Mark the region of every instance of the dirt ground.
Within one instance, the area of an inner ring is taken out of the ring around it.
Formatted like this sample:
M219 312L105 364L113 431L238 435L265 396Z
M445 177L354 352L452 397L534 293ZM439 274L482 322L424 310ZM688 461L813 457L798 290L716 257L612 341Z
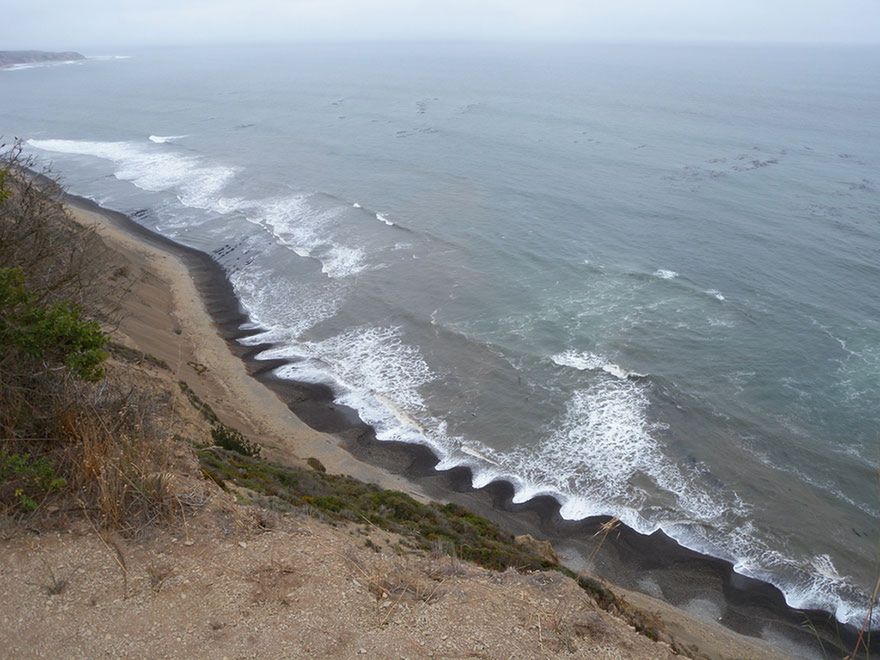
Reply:
M84 520L67 530L37 535L24 532L2 543L4 569L1 579L3 654L7 657L359 657L405 658L422 657L517 657L664 658L671 655L667 644L653 642L599 608L573 581L555 572L520 574L512 570L499 574L444 556L421 556L399 548L397 539L378 530L351 526L338 528L304 516L274 517L218 498L177 536L164 531L134 542L93 531Z

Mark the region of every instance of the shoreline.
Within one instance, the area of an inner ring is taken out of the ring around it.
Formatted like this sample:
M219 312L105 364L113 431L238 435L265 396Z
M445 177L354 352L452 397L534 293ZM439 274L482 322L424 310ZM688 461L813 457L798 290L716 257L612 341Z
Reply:
M419 498L456 502L494 521L513 534L529 534L549 540L570 569L587 571L606 579L631 602L646 609L658 608L661 601L633 590L649 591L683 616L679 628L692 626L694 620L711 621L713 626L770 642L778 649L794 653L806 647L820 654L817 636L834 649L853 649L858 632L853 626L841 624L828 612L795 610L786 604L782 592L772 584L737 574L730 562L689 550L660 531L647 537L621 524L601 544L593 537L610 518L604 516L569 522L559 515L560 504L551 496L538 496L522 504L513 504L513 484L497 480L480 489L473 489L471 469L459 466L440 473L434 469L439 459L425 446L377 440L372 428L360 420L354 410L335 404L329 387L283 380L272 374L285 360L257 360L255 356L272 345L243 346L238 341L257 332L240 329L248 321L224 271L208 254L177 243L146 228L122 213L106 209L88 199L66 194L65 201L69 206L100 217L131 240L172 255L185 267L212 327L234 356L238 357L248 376L276 393L279 402L324 439L326 454L317 453L315 442L297 456L304 461L310 451L332 471L340 471L387 488L402 490ZM344 452L352 459L348 463L333 452ZM662 608L664 619L675 615ZM876 641L869 649L880 648ZM350 469L338 470L343 463Z

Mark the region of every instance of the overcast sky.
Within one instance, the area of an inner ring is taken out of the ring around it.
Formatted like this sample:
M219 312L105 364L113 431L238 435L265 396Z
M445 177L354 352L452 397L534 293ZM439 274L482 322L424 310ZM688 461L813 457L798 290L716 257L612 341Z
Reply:
M0 48L92 49L102 46L131 46L161 44L326 40L470 39L547 39L621 41L661 40L714 41L880 42L880 0L139 0L0 0L4 27Z

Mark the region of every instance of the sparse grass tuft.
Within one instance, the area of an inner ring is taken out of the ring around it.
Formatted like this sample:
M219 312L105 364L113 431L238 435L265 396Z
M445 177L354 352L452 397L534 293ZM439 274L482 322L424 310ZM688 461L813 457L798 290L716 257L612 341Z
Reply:
M179 381L178 384L181 390L187 398L192 406L211 424L219 424L219 419L209 404L203 401L189 386L185 381Z
M144 364L164 370L171 371L170 367L164 360L145 352L130 348L119 343L112 341L108 343L107 348L111 356L121 361L133 364L140 365Z

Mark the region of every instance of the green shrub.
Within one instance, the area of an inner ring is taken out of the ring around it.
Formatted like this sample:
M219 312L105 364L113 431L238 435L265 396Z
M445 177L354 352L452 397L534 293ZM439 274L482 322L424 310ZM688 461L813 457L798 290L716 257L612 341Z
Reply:
M108 354L103 350L108 340L97 322L82 320L80 307L61 302L45 304L25 288L24 275L20 268L0 269L0 361L17 361L21 357L31 358L47 369L64 366L74 375L84 380L94 382L100 380L104 373L102 364Z
M67 481L58 475L55 465L46 457L32 455L28 453L15 453L0 449L0 502L14 510L28 512L36 510L39 505L38 500L53 492L59 491L67 485Z
M448 549L460 558L470 560L492 569L503 570L509 567L538 569L557 566L515 543L513 536L488 520L454 504L422 503L402 492L381 489L345 476L329 474L312 469L285 466L227 451L206 449L197 452L202 466L218 484L228 481L262 495L280 499L295 507L303 507L332 521L368 522L375 526L407 537L421 550L430 551L439 545Z
M215 444L220 447L248 457L255 457L259 455L261 451L261 446L248 440L237 430L218 422L212 429L211 434Z

